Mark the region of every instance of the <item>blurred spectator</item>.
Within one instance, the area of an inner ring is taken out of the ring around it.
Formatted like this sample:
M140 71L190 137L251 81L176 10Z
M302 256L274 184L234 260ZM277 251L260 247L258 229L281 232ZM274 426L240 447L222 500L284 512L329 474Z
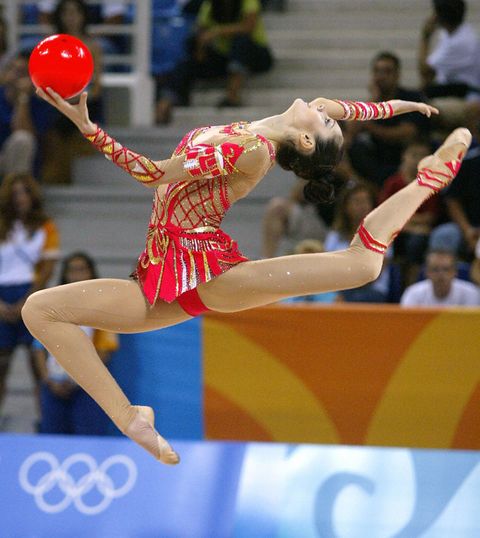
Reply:
M98 23L103 22L111 24L122 23L124 17L128 11L127 0L99 0L99 6L95 5L89 6L90 20L94 23ZM29 24L53 24L52 17L58 0L41 0L32 4L27 3L23 5L23 22Z
M182 73L177 74L175 70L182 62L186 63L188 44L202 1L191 2L181 5L173 0L152 0L152 33L151 70L156 82L157 99L166 91L166 96L175 95L176 89L168 90L172 84L177 84L176 78L181 79ZM170 102L168 99L165 103L165 117L163 123L169 121L170 107Z
M477 124L477 129L472 131L474 138L473 143L464 159L458 175L444 195L448 215L452 222L440 225L432 232L430 240L430 249L440 248L450 250L456 253L465 255L465 257L470 258L475 249L480 233L480 153L479 138L480 132Z
M419 54L419 68L425 93L441 111L440 120L446 116L448 123L456 125L466 125L472 114L479 117L478 112L480 105L480 38L472 26L464 22L466 7L465 0L433 0L434 13L427 20L423 26ZM432 36L438 29L438 39L435 45L431 46ZM475 102L470 106L463 100Z
M41 410L40 433L57 434L103 435L107 433L108 421L107 417L101 408L91 399L89 395L72 380L51 354L36 341L34 345L35 358L41 381ZM98 277L94 262L86 253L76 252L65 258L62 264L60 279L60 284L67 284ZM87 327L80 328L91 338L100 357L105 363L109 361L112 352L118 350L118 338L116 334Z
M98 2L101 6L88 6L89 12L89 19L94 23L104 22L109 24L122 23L128 11L127 2L125 1L119 1L101 0ZM57 2L56 0L41 0L35 4L35 5L38 16L38 22L45 24L53 24L53 16Z
M272 66L273 58L267 43L267 37L261 17L261 8L259 0L205 0L201 7L198 17L198 31L194 37L189 59L178 66L166 84L162 95L157 104L157 121L165 124L170 118L172 104L190 105L190 93L196 78L215 78L228 75L226 94L217 105L221 107L234 107L242 105L242 90L247 73L267 72Z
M87 6L87 18L90 24L98 24L102 23L109 24L123 24L128 16L129 11L126 1L116 1L104 0L97 3L101 5L91 5ZM101 47L102 51L105 53L115 54L121 52L125 52L125 44L126 40L124 36L106 36L98 37L97 41ZM55 24L54 18L57 0L42 0L36 4L35 8L37 11L39 22L46 24Z
M340 195L336 202L335 209L335 215L331 229L327 234L325 241L325 251L332 251L341 250L349 247L351 241L360 224L367 214L375 208L376 204L376 195L375 191L368 183L360 181L350 181Z
M0 87L0 176L11 173L32 173L39 165L39 154L38 150L42 144L44 136L54 119L54 114L52 107L36 96L28 72L28 63L29 53L23 52L10 57L1 75L2 83Z
M326 238L327 226L331 223L333 216L333 206L316 204L306 201L303 195L303 191L306 181L298 178L288 198L274 197L268 203L263 219L262 257L269 258L281 254L291 254L294 244L304 239L314 239L322 241ZM330 213L327 217L328 222L324 221L326 210Z
M5 383L12 354L19 345L30 346L32 339L21 318L20 312L25 301L30 294L45 287L52 275L59 252L59 239L55 224L44 212L39 185L29 174L11 174L5 178L0 188L0 407L5 393ZM37 373L33 368L34 379Z
M91 52L94 60L94 71L91 83L87 89L89 93L88 101L89 115L93 122L101 122L103 118L102 91L100 76L102 69L102 54L100 44L87 33L88 15L88 5L82 0L59 0L52 15L52 19L55 32L70 34L80 39L87 45ZM45 183L71 183L71 171L73 160L81 154L89 154L95 151L70 120L63 115L56 113L56 119L53 127L48 133L45 142L48 153L56 157L45 161L42 172L42 178ZM74 98L71 102L77 102L79 98Z
M55 33L65 33L76 37L84 42L88 47L93 56L94 64L94 70L92 79L88 88L89 94L89 115L92 121L102 121L102 106L101 102L102 92L100 77L103 67L102 51L98 41L89 34L87 30L87 26L89 22L89 13L87 3L83 0L60 0L56 5L52 15L52 22Z
M335 204L325 203L314 204L305 200L303 192L306 182L298 178L288 198L276 197L272 198L267 206L263 221L263 233L262 256L266 258L273 257L279 254L291 254L293 245L303 239L314 238L323 241L328 227L333 223ZM337 192L344 185L351 181L355 181L359 179L350 164L348 157L345 153L335 170L333 179Z
M476 306L480 305L480 289L472 283L456 278L457 274L457 260L455 255L451 251L433 250L428 253L426 260L426 275L427 279L416 283L407 288L402 296L401 301L401 306Z
M328 304L336 302L337 292L323 292L325 293L289 298L281 302L286 303L300 303L311 302ZM323 242L315 239L304 239L297 244L292 253L296 255L305 254L321 253L324 252L324 246Z
M376 192L367 182L350 182L340 196L335 207L335 216L331 230L327 234L325 241L325 248L326 252L342 250L348 248L355 233L363 220L369 212L373 210L376 204ZM357 289L338 292L337 302L385 302L390 300L391 277L388 262L392 254L390 248L386 257L385 265L378 279L367 285Z
M3 84L3 80L1 78L3 70L8 60L9 55L8 54L7 30L7 26L3 17L0 15L0 84Z
M403 151L406 144L426 133L429 127L428 119L424 115L412 113L393 117L387 120L360 122L347 122L346 129L346 141L349 148L349 153L352 166L362 177L375 182L380 187L386 178L396 172L400 164ZM400 78L401 66L399 58L390 52L381 52L372 60L372 76L369 89L371 101L386 101L392 99L400 99L410 101L424 101L422 94L416 91L404 89L400 85Z
M394 244L395 258L405 265L404 275L406 284L410 285L417 280L420 268L424 261L425 254L428 247L430 231L437 222L440 214L440 207L439 198L434 196L428 199L411 218L397 237ZM420 160L431 153L431 149L428 143L420 141L414 141L409 144L403 153L401 165L397 173L386 180L380 193L378 202L381 203L411 182L416 180L417 174L417 167Z

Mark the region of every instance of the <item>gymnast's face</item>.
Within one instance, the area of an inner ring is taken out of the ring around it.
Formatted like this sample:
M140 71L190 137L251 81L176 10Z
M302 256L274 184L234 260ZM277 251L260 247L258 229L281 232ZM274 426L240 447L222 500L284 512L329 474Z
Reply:
M300 148L306 153L313 152L315 148L315 139L319 137L325 140L336 139L341 146L343 142L343 135L340 127L336 121L329 117L325 110L324 106L316 106L301 99L296 99L284 115L291 127L297 130L299 134L299 142Z

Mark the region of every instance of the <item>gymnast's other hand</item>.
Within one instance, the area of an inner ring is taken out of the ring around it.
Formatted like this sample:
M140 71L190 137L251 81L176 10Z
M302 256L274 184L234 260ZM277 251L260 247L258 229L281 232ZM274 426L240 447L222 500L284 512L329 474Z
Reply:
M419 102L415 102L399 100L390 100L389 103L393 107L394 111L394 115L404 114L414 112L418 112L430 118L432 114L436 115L440 114L439 113L438 109L432 106L425 103Z
M42 98L62 113L74 123L83 134L95 134L97 127L89 118L87 103L87 92L82 92L78 104L72 104L65 100L51 88L47 88L45 92L42 88L37 88L36 92L38 96Z

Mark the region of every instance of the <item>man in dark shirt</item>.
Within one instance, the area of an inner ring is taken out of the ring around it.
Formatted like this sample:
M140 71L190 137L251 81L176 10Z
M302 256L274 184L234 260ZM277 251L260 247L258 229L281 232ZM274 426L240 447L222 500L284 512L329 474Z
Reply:
M400 164L403 151L407 144L415 139L428 134L429 124L428 118L419 114L405 114L386 120L363 122L351 122L347 124L346 140L349 147L349 154L352 166L363 177L381 187L383 181L397 170ZM372 61L372 74L370 86L370 100L376 102L397 99L412 101L424 101L422 94L416 91L404 89L399 85L401 67L399 58L390 52L381 52Z

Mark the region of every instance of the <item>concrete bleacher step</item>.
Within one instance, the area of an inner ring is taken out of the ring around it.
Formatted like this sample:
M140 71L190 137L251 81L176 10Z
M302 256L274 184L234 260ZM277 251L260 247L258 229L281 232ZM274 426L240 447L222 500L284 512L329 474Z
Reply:
M266 24L267 32L270 28L278 30L291 30L293 29L322 32L322 29L331 29L335 28L339 32L338 39L341 39L341 32L346 32L360 28L367 28L373 26L380 28L386 28L400 32L405 28L410 28L414 13L404 10L393 11L393 10L380 11L374 14L369 11L363 11L353 12L343 18L337 9L332 8L318 13L303 12L293 13L288 17L278 14L266 18ZM420 31L420 25L423 21L423 17L419 17L417 25ZM351 5L355 5L354 1Z
M376 48L384 46L406 48L410 50L412 42L418 39L419 33L417 28L413 28L406 31L392 33L391 29L377 28L371 28L367 34L363 28L353 29L339 39L338 29L336 27L319 30L294 29L278 30L274 27L268 29L268 40L274 51L282 48L293 47L300 51L312 49L322 53L330 51L333 42L337 51L349 52L359 47L364 48Z
M369 65L376 52L360 52L359 61L365 66L362 74L348 65L355 61L346 57L335 65L329 65L328 61L321 59L313 61L310 71L300 68L297 60L288 60L284 59L278 61L278 68L270 73L248 76L245 93L249 94L255 89L273 90L284 89L290 90L292 97L295 97L295 87L306 88L316 88L320 91L326 91L330 93L334 90L351 93L353 89L362 89L361 93L365 94L369 79ZM404 85L416 86L417 80L417 71L414 57L402 62L402 81ZM205 91L212 88L212 84L208 85L199 83L195 93L196 97L202 95ZM217 83L214 87L219 88L222 83Z
M283 22L287 19L291 22L304 18L308 18L320 25L333 21L337 27L344 27L351 24L353 29L363 28L366 22L370 27L381 28L398 25L398 21L408 22L401 28L408 32L411 28L417 28L432 12L432 0L404 0L400 2L393 0L288 0L288 13L268 13L265 19L267 27L271 27L278 21ZM480 18L478 3L472 0L468 4L468 19L476 23Z
M335 9L340 17L348 16L355 12L369 10L374 13L380 11L384 11L401 7L405 9L414 10L428 11L431 4L431 0L402 0L401 5L394 0L355 0L353 3L352 0L287 0L288 8L288 13L297 12L323 12L328 9Z
M270 105L270 115L280 113L290 106L295 98L300 97L307 100L312 100L317 97L322 96L327 96L315 86L278 88L273 92L271 88L255 88L250 92L246 92L245 97L246 104L252 104L264 106ZM219 88L204 89L201 93L196 92L193 98L193 105L210 106L215 106L224 95L224 90ZM348 99L363 98L366 94L365 87L359 87L346 91L331 89L328 92L328 96L333 97L341 96ZM337 91L342 91L342 93L334 93ZM240 116L241 108L238 114Z
M366 87L369 81L368 71L365 71L360 77L351 69L339 65L332 68L322 65L318 67L312 67L312 71L298 70L293 69L291 70L277 71L263 75L252 76L247 80L245 94L253 93L255 89L274 90L289 90L292 98L296 97L295 92L292 88L293 84L301 88L315 88L323 92L327 91L331 94L332 90L342 90L343 88L362 88L361 94L366 93ZM405 84L415 85L417 74L416 69L412 68L410 69L404 69L402 79ZM367 67L373 55L366 54L363 58L363 62ZM196 95L202 95L206 89L202 87L202 91L197 90ZM348 94L353 91L349 89Z
M281 69L306 70L306 63L309 71L319 68L332 68L355 69L368 67L369 62L373 55L380 51L380 46L369 46L363 45L347 50L341 50L341 52L337 49L324 51L313 47L306 50L302 50L296 47L289 45L283 45L275 49L275 53L278 58L277 67ZM416 54L409 47L396 47L395 51L398 56L409 61L416 59ZM367 65L364 64L367 57Z
M46 188L47 209L55 218L61 233L61 251L66 254L75 250L82 250L91 254L98 263L101 275L119 277L129 275L137 255L141 252L151 207L151 196L140 186L134 184L132 189L126 190L101 187L50 187ZM116 270L111 270L118 266Z

